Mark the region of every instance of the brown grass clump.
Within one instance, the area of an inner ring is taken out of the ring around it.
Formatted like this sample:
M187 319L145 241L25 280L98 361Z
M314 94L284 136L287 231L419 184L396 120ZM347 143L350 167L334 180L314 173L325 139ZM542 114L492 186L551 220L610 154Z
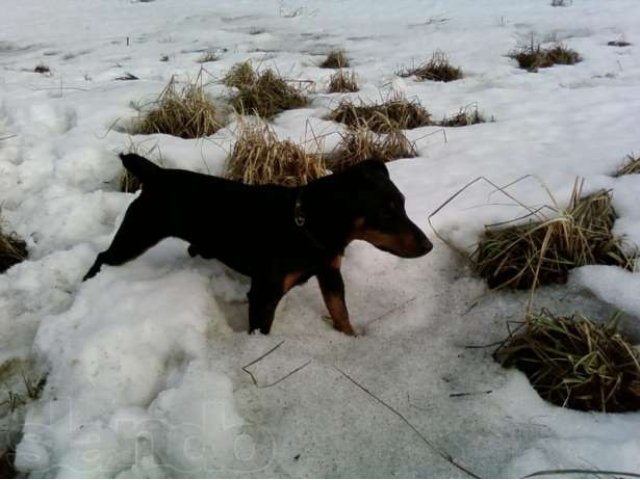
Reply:
M527 224L493 228L487 226L472 257L475 268L479 275L487 280L490 288L506 287L524 289L555 283L565 283L571 268L593 264L616 265L629 269L633 269L633 258L623 252L620 239L613 236L612 229L616 217L609 192L603 190L581 198L582 183L576 182L569 205L566 210L559 212L556 217L548 217L538 210L530 214L538 219Z
M25 242L13 233L7 234L0 229L0 273L3 273L12 266L26 259L28 255L28 253Z
M467 108L463 108L456 114L450 117L445 117L438 125L445 127L459 127L472 125L486 122L486 120L476 107L472 109Z
M238 91L231 99L231 104L237 112L257 115L262 118L270 118L285 110L304 107L308 104L308 99L301 91L291 86L281 77L270 68L258 74L248 62L235 65L223 80L227 86L235 87Z
M616 326L618 315L614 316L606 325L599 325L579 314L568 316L555 316L548 312L544 311L529 316L523 324L504 341L493 355L504 367L515 366L526 374L532 385L542 398L556 405L585 411L620 412L640 410L640 352L618 332Z
M338 172L367 159L377 159L385 162L401 158L412 158L418 155L414 144L408 140L400 129L384 135L379 135L366 128L361 127L353 129L341 134L342 139L335 151L330 157L328 166L334 172Z
M352 128L365 127L377 133L390 133L400 129L408 129L431 125L431 117L425 108L417 102L401 98L392 98L380 104L367 105L362 102L358 105L348 99L343 101L331 112L329 119L343 123Z
M328 89L328 93L351 92L355 92L359 90L359 87L357 81L356 76L354 72L348 73L341 69L330 77L330 81Z
M576 52L562 45L557 45L551 48L543 49L540 44L536 44L532 41L530 45L518 50L511 52L508 56L514 59L518 62L520 68L524 69L530 72L535 72L540 68L547 68L557 64L569 65L577 63L581 61L580 55Z
M217 115L217 110L212 101L206 93L200 76L194 81L188 83L179 89L173 77L156 100L152 103L150 109L141 109L141 117L134 125L131 133L138 134L147 134L162 133L177 136L183 138L197 138L211 135L221 128L221 123Z
M213 62L219 60L219 58L215 53L211 52L205 52L197 59L197 63L206 63Z
M228 160L226 177L230 179L240 181L247 184L276 184L288 186L297 186L306 184L312 180L323 176L327 173L321 156L306 153L303 148L289 140L279 140L274 132L267 125L242 125L241 130Z
M617 177L625 175L634 174L640 174L640 157L635 157L631 155L628 155L626 160L618 169L615 175Z
M428 61L417 67L406 68L397 73L402 77L409 77L414 76L420 80L426 80L448 82L463 78L463 73L460 68L452 66L444 52L436 51Z
M223 84L229 87L234 87L239 89L243 87L249 86L255 83L257 75L250 62L246 61L244 62L236 63L223 78Z
M339 69L349 67L349 62L345 51L340 49L341 50L334 50L329 53L324 61L320 65L321 68L328 68Z

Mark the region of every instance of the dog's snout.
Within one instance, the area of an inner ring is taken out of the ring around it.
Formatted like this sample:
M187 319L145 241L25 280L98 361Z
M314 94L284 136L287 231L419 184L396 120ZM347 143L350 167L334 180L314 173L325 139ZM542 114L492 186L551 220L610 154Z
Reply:
M427 254L433 249L433 245L431 241L423 234L423 238L421 244L421 248L423 252L422 255L426 255Z

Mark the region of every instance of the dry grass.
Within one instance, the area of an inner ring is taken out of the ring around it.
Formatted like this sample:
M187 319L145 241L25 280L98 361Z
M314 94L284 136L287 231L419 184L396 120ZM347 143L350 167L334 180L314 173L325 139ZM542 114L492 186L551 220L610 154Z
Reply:
M463 78L463 73L460 68L452 66L444 52L436 51L428 61L417 67L412 67L404 69L398 72L398 75L402 77L409 77L414 76L419 80L424 80L448 82Z
M257 76L256 72L249 61L238 63L236 63L223 78L223 84L229 87L234 87L239 89L245 87L250 86L255 83Z
M231 100L231 105L239 113L256 115L262 118L270 118L279 113L286 110L304 107L308 104L308 98L298 89L292 86L275 72L270 69L257 73L249 63L236 64L228 73L223 81L226 85L237 89Z
M487 122L484 117L479 111L477 107L472 108L461 108L458 113L450 117L445 117L438 125L445 127L459 127L472 125Z
M640 410L640 353L630 342L617 332L617 315L605 325L598 325L582 315L555 316L547 311L530 315L527 319L495 352L494 356L504 367L514 366L523 371L542 398L557 405L585 411L619 412Z
M349 67L349 63L348 59L344 50L338 49L340 50L334 50L329 53L324 61L320 65L321 68L325 68L340 69L344 68Z
M199 63L205 63L214 62L220 59L219 58L214 52L205 52L196 60L198 64Z
M615 174L616 177L632 174L640 174L640 157L635 157L632 155L628 155L626 161L620 166Z
M323 176L327 173L322 156L309 154L300 146L288 140L279 140L276 135L267 125L259 124L243 124L228 160L226 174L227 178L249 184L275 184L289 186L297 186L306 184L312 180Z
M28 253L25 242L14 234L7 234L0 229L0 273L4 272L12 266L26 259L28 255Z
M355 92L359 90L359 87L357 81L356 76L354 72L348 73L341 69L330 77L330 80L328 90L329 93L334 93Z
M366 128L354 128L341 134L342 139L333 154L329 156L328 165L333 172L338 172L367 159L377 159L385 162L401 158L410 158L418 156L415 145L399 130L383 135L379 135Z
M211 135L221 128L222 124L218 116L217 110L213 102L205 92L201 74L197 79L180 87L173 77L156 100L149 106L140 108L140 119L134 123L131 133L136 134L149 134L162 133L184 138L197 138Z
M329 119L343 123L351 128L368 128L377 133L390 133L402 129L410 129L432 124L430 114L416 101L412 101L402 98L391 98L380 104L368 105L361 101L358 105L351 99L344 100L331 112Z
M558 212L557 216L548 217L538 210L531 214L536 220L528 223L496 228L487 227L484 232L472 257L476 272L487 280L491 288L511 287L521 289L534 288L540 285L566 282L569 270L575 267L592 264L617 265L627 269L633 269L633 258L622 251L621 241L611 233L616 216L609 191L600 191L581 198L582 183L576 182L569 205L566 210Z
M518 50L511 52L508 56L518 61L519 67L531 72L535 72L540 68L547 68L557 64L569 65L577 63L581 61L580 55L576 52L560 44L550 48L544 49L533 41L529 45Z

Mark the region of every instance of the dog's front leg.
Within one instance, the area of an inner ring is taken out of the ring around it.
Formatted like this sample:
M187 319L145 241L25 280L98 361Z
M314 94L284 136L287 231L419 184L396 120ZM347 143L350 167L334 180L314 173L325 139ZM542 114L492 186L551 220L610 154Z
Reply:
M346 306L345 299L344 284L339 266L339 259L336 262L323 268L317 275L318 280L325 304L334 323L334 328L348 335L356 336L355 332L349 320L349 314Z
M249 334L258 329L263 334L269 334L274 318L276 308L284 293L282 286L272 282L254 278L248 295L249 305Z

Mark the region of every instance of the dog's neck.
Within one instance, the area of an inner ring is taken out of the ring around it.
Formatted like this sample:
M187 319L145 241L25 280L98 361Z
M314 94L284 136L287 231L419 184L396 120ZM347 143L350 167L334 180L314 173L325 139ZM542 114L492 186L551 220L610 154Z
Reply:
M293 220L298 228L305 234L314 248L333 254L342 253L351 240L355 218L351 218L348 197L344 192L340 179L335 175L330 175L297 189L293 212Z

